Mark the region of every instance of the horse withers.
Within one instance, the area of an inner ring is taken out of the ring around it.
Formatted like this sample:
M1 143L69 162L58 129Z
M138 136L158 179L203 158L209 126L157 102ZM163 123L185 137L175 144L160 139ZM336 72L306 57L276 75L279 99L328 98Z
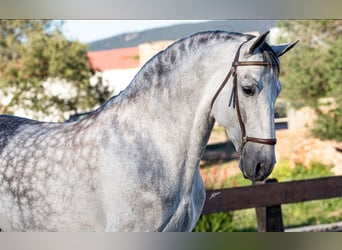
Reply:
M198 33L177 41L148 61L137 74L128 87L117 96L111 98L99 108L78 121L62 123L47 123L6 115L0 116L0 228L4 231L191 231L199 218L205 201L205 190L199 171L199 163L215 121L224 126L240 155L239 165L244 176L254 181L264 180L271 172L275 162L275 152L274 103L280 91L278 57L293 47L295 43L274 46L268 45L265 41L267 33L259 37L244 34L218 31Z

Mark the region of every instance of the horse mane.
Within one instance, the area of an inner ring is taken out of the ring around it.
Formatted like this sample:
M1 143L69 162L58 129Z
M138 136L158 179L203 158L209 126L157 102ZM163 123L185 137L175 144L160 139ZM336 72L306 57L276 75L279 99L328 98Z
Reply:
M242 41L246 39L248 40L254 37L252 35L233 32L229 32L217 30L218 31L205 31L196 33L189 36L181 39L175 42L169 46L165 49L161 51L151 58L142 68L142 70L148 71L152 69L156 69L157 73L162 73L160 67L167 65L171 67L166 69L167 70L174 66L176 61L181 62L183 58L187 55L192 53L202 46L207 46L216 43L225 42L229 40L235 41L240 40Z
M247 39L248 40L254 37L254 36L248 34L244 34L235 32L230 32L218 30L214 31L205 31L196 33L189 36L181 39L172 44L167 48L163 51L175 49L179 51L179 49L183 51L183 45L187 46L185 50L186 51L190 53L197 49L199 48L197 47L209 45L214 43L225 42L230 40L234 41L239 40L243 40ZM167 57L167 54L163 55Z
M145 63L125 91L130 91L133 96L137 94L135 90L142 90L146 87L150 87L154 85L168 84L160 80L164 78L177 67L182 64L185 58L199 48L205 46L209 46L216 43L222 43L228 41L244 41L252 38L255 36L235 32L231 32L216 30L218 31L205 31L196 33L181 39L168 46L167 48L154 55L150 60Z

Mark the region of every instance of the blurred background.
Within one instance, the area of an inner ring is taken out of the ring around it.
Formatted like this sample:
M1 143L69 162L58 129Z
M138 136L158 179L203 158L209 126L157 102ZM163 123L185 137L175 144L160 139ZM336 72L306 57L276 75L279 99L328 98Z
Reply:
M270 29L269 43L282 43L300 40L299 44L290 52L281 58L281 72L280 79L283 85L283 89L277 101L275 118L278 142L276 146L277 163L271 178L277 178L279 182L342 175L342 109L341 105L342 91L342 20L161 20L0 20L0 114L11 114L46 121L67 121L80 119L83 115L99 106L112 96L117 94L127 86L143 64L155 54L177 40L196 32L207 30L222 30L248 33L257 35ZM201 173L207 189L237 187L251 185L250 181L244 179L238 168L238 158L228 137L223 128L215 125L205 154L201 162ZM342 222L342 198L328 199L282 206L284 223L285 228L297 228L303 226ZM194 231L257 231L257 223L254 209L245 209L232 212L203 215Z

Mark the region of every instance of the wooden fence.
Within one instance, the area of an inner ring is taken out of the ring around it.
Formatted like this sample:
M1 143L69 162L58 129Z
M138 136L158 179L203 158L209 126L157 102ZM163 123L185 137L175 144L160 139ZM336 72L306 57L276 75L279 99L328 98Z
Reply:
M213 190L208 190L206 201L203 211L204 214L237 210L251 208L255 208L258 222L258 228L259 232L284 231L281 208L281 204L297 203L307 201L325 199L329 198L342 197L342 176L329 177L296 181L278 183L276 179L270 179L262 184L256 184L251 186Z

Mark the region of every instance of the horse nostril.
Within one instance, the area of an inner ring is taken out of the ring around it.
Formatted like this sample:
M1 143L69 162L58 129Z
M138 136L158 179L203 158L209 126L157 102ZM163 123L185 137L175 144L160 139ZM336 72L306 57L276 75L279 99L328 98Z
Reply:
M255 171L256 176L260 175L259 174L262 170L265 164L263 163L265 162L260 162L256 164Z

